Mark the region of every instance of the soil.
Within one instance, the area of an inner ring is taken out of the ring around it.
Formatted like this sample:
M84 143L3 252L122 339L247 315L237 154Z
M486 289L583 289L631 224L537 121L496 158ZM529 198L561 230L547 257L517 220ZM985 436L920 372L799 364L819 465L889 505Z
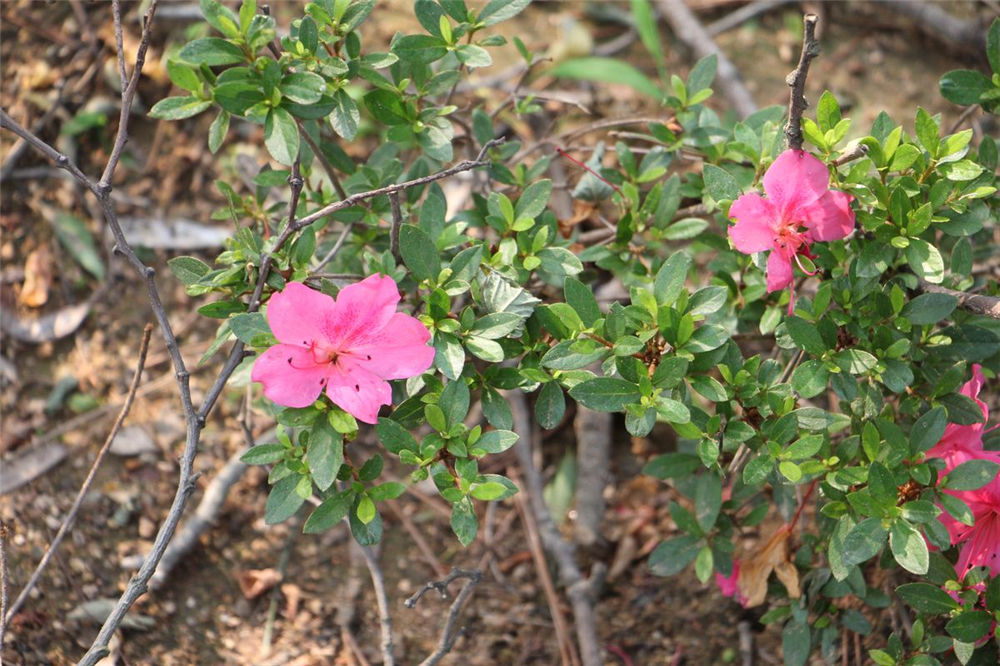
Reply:
M91 200L36 153L27 150L2 188L2 308L25 319L54 313L95 296L89 316L71 336L34 344L3 335L2 450L5 466L56 441L66 447L63 461L0 499L0 515L5 525L11 599L20 591L72 503L128 389L142 327L152 319L145 292L127 266L111 261ZM215 525L171 574L165 586L141 599L132 612L150 619L149 625L120 631L117 655L121 664L354 664L350 636L369 663L381 663L376 606L364 566L352 561L346 533L339 528L319 536L301 535L295 523L267 527L262 520L267 489L265 472L251 468L231 492ZM141 391L126 422L142 445L139 455L111 455L104 461L72 531L6 633L4 664L73 664L90 644L97 626L78 614L85 602L119 597L131 574L130 565L147 550L174 494L183 425L164 344L155 333ZM440 503L416 488L391 504L380 555L392 609L399 663L417 663L434 649L450 601L428 593L412 611L401 604L444 568L487 569L462 617L466 630L443 664L557 664L560 660L550 606L513 501L506 501L481 518L498 536L462 549L452 536ZM580 554L586 572L594 561L627 563L604 588L597 603L598 626L609 664L721 664L739 661L739 621L748 621L756 633L757 663L780 663L780 633L686 572L671 579L655 578L644 563L650 549L677 529L666 511L672 488L636 474L646 459L671 445L663 433L645 441L617 441L605 527L606 547ZM39 132L94 175L104 165L116 124L115 57L110 5L103 3L40 3L10 0L2 4L3 109L29 128L41 117L57 87L64 85L63 103ZM882 108L909 128L917 104L944 117L946 128L962 111L937 95L937 81L946 70L979 64L929 39L901 18L860 3L826 4L824 54L813 66L808 87L814 100L825 87L836 93L855 120L854 134L862 134ZM132 137L115 180L119 214L204 220L222 201L211 183L225 171L232 178L237 149L262 164L260 137L244 132L217 161L202 147L210 118L158 124L142 114L170 91L161 59L165 46L180 41L190 22L166 17L158 23L132 123ZM769 13L719 37L761 106L786 101L784 78L798 52L797 7ZM165 260L181 251L146 251L187 362L193 369L215 334L213 322L197 315L195 306L166 268ZM545 2L502 27L537 51L545 51L567 16L577 19L601 41L621 33L621 26L587 19L588 3ZM234 388L220 401L203 434L192 506L227 459L244 444L236 421L243 392ZM109 273L102 282L85 272L56 239L53 218L62 211L74 214L93 237ZM366 39L386 42L395 30L414 27L405 2L379 2ZM657 110L648 102L615 88L615 100L598 93L588 105L604 116ZM569 422L545 440L545 478L550 478L573 440ZM240 586L276 571L286 549L290 554L281 583L253 596ZM104 117L107 125L72 136L58 131L85 110ZM218 357L192 373L196 404L210 385L220 364ZM668 69L683 75L691 63L684 47L667 42ZM693 2L705 22L731 11L736 2ZM135 49L137 7L125 5L126 52ZM653 74L639 40L620 56ZM35 307L27 305L28 277L45 286L45 299ZM426 539L435 560L423 555L402 523L408 522ZM549 106L563 124L590 122L582 113ZM497 50L495 72L518 61L512 45ZM970 17L979 5L955 2L948 9ZM13 149L11 133L0 134L4 164ZM499 473L515 464L503 455L491 463ZM580 85L562 80L553 87L574 92ZM361 581L360 595L352 599L350 581ZM277 4L279 20L295 7ZM263 647L271 615L272 644ZM346 624L344 612L353 609L357 616ZM566 601L557 611L572 618Z

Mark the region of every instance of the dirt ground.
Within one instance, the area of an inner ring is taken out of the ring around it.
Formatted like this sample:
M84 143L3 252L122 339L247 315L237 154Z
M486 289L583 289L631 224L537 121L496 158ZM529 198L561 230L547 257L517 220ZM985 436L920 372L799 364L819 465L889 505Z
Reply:
M126 394L143 325L152 319L145 295L128 267L112 261L90 197L29 149L5 179L0 200L2 308L22 321L59 313L91 298L90 313L72 335L32 344L3 333L0 447L9 484L14 460L61 459L0 499L0 516L8 528L7 551L11 599L16 596L58 528ZM319 536L297 534L296 524L264 526L265 472L251 468L233 489L215 526L158 590L145 596L132 612L138 624L120 632L120 664L359 664L348 648L352 638L370 663L380 663L377 613L365 568L351 558L346 531L338 528ZM141 389L127 421L129 450L117 450L105 460L72 531L7 632L2 661L13 664L70 664L83 655L97 629L84 612L97 600L118 598L174 496L184 426L163 341L154 335ZM444 664L559 664L551 611L513 500L480 517L494 535L463 550L450 533L444 504L415 489L392 503L381 551L401 663L417 663L433 650L449 603L429 593L412 611L401 604L443 568L485 569L485 576L461 617L466 630ZM670 445L666 435L632 443L620 427L605 525L606 548L580 554L586 570L599 559L615 572L597 601L598 627L610 664L722 664L739 662L738 621L748 620L756 633L756 663L780 663L780 633L689 574L657 579L646 568L645 553L676 529L667 512L671 489L637 473L644 461ZM28 127L39 121L58 87L63 90L59 107L37 131L93 174L104 164L117 121L114 46L109 4L85 2L47 3L7 0L0 7L3 109ZM976 60L929 37L906 20L864 2L824 4L824 55L814 63L808 87L814 100L825 87L837 94L859 128L866 128L882 108L909 127L917 104L944 115L947 127L962 111L937 95L937 79L948 69L977 66ZM209 119L157 124L143 113L171 89L160 59L166 44L180 40L190 20L175 17L159 18L125 158L116 175L116 204L122 216L204 219L221 200L212 183L222 172L233 173L237 148L263 164L261 141L238 135L216 160L203 147ZM798 54L795 4L766 14L720 36L719 43L735 61L760 106L786 102L785 76ZM144 250L143 258L158 269L158 282L189 367L194 367L215 333L165 267L165 259L191 250ZM567 15L583 22L599 43L621 33L622 26L589 20L587 2L543 2L503 29L543 52ZM192 503L244 440L235 421L243 391L234 388L222 399L205 429L195 468L201 473ZM103 281L84 271L55 238L68 212L95 238L96 255L108 268ZM379 3L367 39L386 41L393 31L414 25L398 1ZM601 115L650 111L649 101L616 93L614 100L599 91L590 106ZM545 439L545 476L550 479L573 438L569 420ZM662 25L671 72L685 73L691 58ZM700 17L708 23L739 6L727 0L696 0ZM191 376L196 402L209 387L221 362L218 357ZM637 41L621 55L652 74L649 59ZM126 5L127 52L135 49L137 8ZM948 8L963 17L984 16L979 3L954 2ZM496 72L517 61L512 45L495 51ZM564 123L593 121L577 111L553 109ZM1 132L0 155L6 165L14 144L10 133ZM513 457L501 456L489 463L496 472L516 467ZM69 122L98 124L77 134L59 133ZM279 583L272 580L284 555L289 562ZM411 530L428 542L430 555L418 547ZM564 80L555 87L575 91L580 85ZM192 251L210 261L215 249ZM292 9L277 2L279 17ZM568 603L558 610L571 619Z

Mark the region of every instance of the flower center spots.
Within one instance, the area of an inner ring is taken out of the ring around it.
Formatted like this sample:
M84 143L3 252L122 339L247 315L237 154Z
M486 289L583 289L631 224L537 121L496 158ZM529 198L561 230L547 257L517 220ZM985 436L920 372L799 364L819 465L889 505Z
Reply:
M775 239L775 247L789 256L798 254L804 245L808 253L808 243L805 236L806 228L799 222L791 221L789 222L782 222L778 228Z

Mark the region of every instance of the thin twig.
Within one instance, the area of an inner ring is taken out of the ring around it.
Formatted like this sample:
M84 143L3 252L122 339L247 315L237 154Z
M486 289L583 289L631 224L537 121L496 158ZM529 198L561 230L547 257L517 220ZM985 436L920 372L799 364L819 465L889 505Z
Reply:
M6 621L9 596L8 565L6 555L6 548L8 536L8 526L0 517L0 660L2 660L2 655L6 626Z
M278 583L271 589L269 606L262 637L261 650L264 655L268 655L271 651L274 625L276 619L280 588L280 584L284 579L288 564L297 536L301 531L299 527L300 519L297 515L289 524L289 533L282 551L279 557L278 568Z
M305 129L300 120L296 119L300 134L305 140L325 171L339 197L345 199L347 195L340 181L335 168L322 151L320 147L309 133Z
M859 143L851 150L843 154L831 162L835 168L854 160L867 156L870 150L868 145Z
M453 581L459 578L468 578L469 580L463 587L450 608L438 643L433 653L421 662L420 666L434 666L447 654L451 651L456 641L464 632L464 626L456 630L455 625L459 615L465 603L472 594L475 586L482 580L482 572L477 570L465 570L456 568L441 580L428 582L424 587L404 602L405 607L412 609L427 591L434 589L438 590L442 599L448 599L447 586Z
M820 46L815 36L816 27L818 20L818 16L814 14L805 14L803 18L803 44L798 65L786 78L786 82L791 88L788 107L788 120L784 131L788 148L801 151L804 140L801 127L801 118L803 113L808 106L804 96L805 83L811 61L820 54Z
M111 446L132 406L143 372L150 339L152 332L152 324L147 324L143 330L135 372L124 403L102 447L98 452L90 469L59 529L29 579L8 611L2 615L2 624L5 629L14 615L20 609L37 583L42 573L54 555L62 540L72 527L81 506L96 476L97 471Z
M533 434L530 415L524 395L519 391L506 391L502 393L510 404L514 422L514 429L519 438L514 448L526 479L525 488L530 499L530 505L543 545L556 561L561 582L566 589L573 611L581 660L584 666L597 666L603 663L594 614L593 602L597 589L603 582L603 576L606 570L601 563L596 563L589 579L584 578L576 562L574 547L560 536L543 497L543 488L540 474L533 461Z
M446 572L446 568L436 556L425 538L416 527L413 522L402 507L395 502L388 502L386 505L391 513L398 519L413 540L424 559L436 576L444 576Z
M128 84L128 77L126 69L124 48L123 43L123 33L121 19L120 0L114 0L112 3L113 21L116 44L116 53L119 70L120 84L120 88L123 92Z
M966 108L948 131L948 134L953 134L959 130L980 108L979 104L972 104Z
M384 577L372 547L366 546L361 546L352 541L352 546L357 545L369 571L375 593L379 617L381 638L380 649L382 654L384 666L395 666L395 658L393 652L393 642L391 618Z
M986 316L995 319L1000 319L1000 298L990 296L966 293L935 285L921 279L918 283L920 290L926 293L933 293L944 294L955 297L958 301L958 305L964 309L975 314Z
M403 222L400 202L398 192L392 192L389 196L391 206L392 218L390 233L390 251L397 264L401 259L399 244L399 238L400 228Z
M706 33L714 38L723 33L738 27L752 18L792 2L792 0L758 0L743 6L727 15L706 26Z

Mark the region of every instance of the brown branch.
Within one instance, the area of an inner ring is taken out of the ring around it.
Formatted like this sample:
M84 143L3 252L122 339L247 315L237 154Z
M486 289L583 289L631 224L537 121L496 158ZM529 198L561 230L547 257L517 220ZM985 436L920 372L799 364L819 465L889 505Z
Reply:
M395 659L393 651L393 642L391 618L384 577L373 549L369 546L361 546L352 540L351 547L357 547L362 555L371 577L375 593L378 612L381 638L380 648L383 659L383 666L395 666Z
M804 95L804 89L810 63L820 52L820 46L815 36L816 27L818 20L818 16L814 14L805 14L803 18L803 44L798 65L786 78L786 82L791 88L788 107L788 120L784 130L788 149L801 150L804 141L801 126L801 117L808 105Z
M972 313L1000 320L1000 298L996 297L974 294L958 291L932 284L921 279L918 284L920 290L926 293L932 293L945 294L956 298L960 307Z
M1 518L0 521L0 653L2 653L6 628L6 621L9 598L8 595L8 567L6 553L6 548L8 537L8 527Z
M27 599L31 591L36 585L42 573L54 555L62 540L72 527L84 500L96 476L97 471L111 446L131 408L142 377L153 325L147 324L143 330L136 369L124 403L103 445L97 454L87 475L61 525L29 579L10 608L1 617L3 630L7 627L13 617Z
M477 570L465 570L456 568L441 580L427 582L424 587L404 602L405 607L413 609L424 594L432 589L437 589L442 599L448 599L447 587L451 582L459 578L469 578L450 608L438 644L433 653L421 662L420 666L433 666L451 651L456 641L464 632L465 628L461 627L456 630L455 625L460 612L482 577L482 572Z
M865 144L859 143L851 150L843 154L831 162L833 166L837 167L854 160L867 156L870 151L869 147Z
M543 487L540 474L533 461L533 435L530 412L523 394L519 391L506 391L502 393L510 404L514 422L514 430L519 436L514 448L525 476L525 489L530 500L531 514L537 524L538 533L545 548L556 561L562 585L566 588L573 612L581 658L583 666L597 666L603 664L593 605L597 590L603 582L604 566L600 563L595 564L590 580L584 578L576 561L574 547L561 537L543 497Z
M319 145L305 129L301 121L296 119L300 134L305 140L325 171L339 197L343 200L347 195L336 173L336 169L323 153Z
M391 207L392 217L390 235L390 253L398 264L401 260L399 244L399 238L400 228L403 222L400 202L398 192L392 192L389 196Z

